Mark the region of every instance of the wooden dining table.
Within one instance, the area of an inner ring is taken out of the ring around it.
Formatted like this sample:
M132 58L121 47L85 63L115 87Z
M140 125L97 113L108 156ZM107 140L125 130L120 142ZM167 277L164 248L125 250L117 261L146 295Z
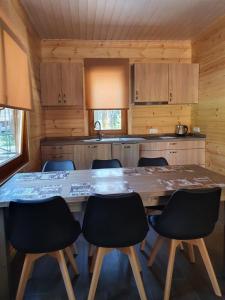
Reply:
M225 177L207 169L196 165L187 165L183 166L142 167L132 168L123 168L107 169L85 170L50 172L43 173L39 172L23 173L18 173L0 187L0 300L10 300L10 269L8 245L6 234L7 221L7 211L10 201L15 201L21 199L28 201L35 201L58 195L62 196L68 204L72 212L83 211L87 200L90 195L97 194L109 194L128 193L134 191L140 194L144 205L147 206L159 204L160 200L159 196L171 195L175 191L179 189L196 189L209 188L218 186L222 188L222 192L221 201L225 200Z

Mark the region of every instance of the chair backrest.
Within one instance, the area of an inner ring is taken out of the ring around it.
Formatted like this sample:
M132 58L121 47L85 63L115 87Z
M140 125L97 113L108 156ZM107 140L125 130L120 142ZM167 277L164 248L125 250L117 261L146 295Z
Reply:
M92 165L92 169L96 169L109 168L120 168L122 167L121 162L117 159L113 159L109 160L93 160Z
M74 162L71 160L49 160L47 161L46 161L42 169L42 172L59 171L65 171L76 170Z
M81 231L79 223L75 220L64 199L58 195L44 200L36 201L31 201L19 200L15 202L10 202L9 208L8 229L8 237L13 246L20 251L27 253L34 253L54 251L58 249L62 249L72 244L76 237Z
M221 188L215 187L217 188L203 189L198 189L188 190L182 189L175 192L171 197L168 204L159 217L157 224L157 229L167 237L173 237L177 239L191 239L203 237L209 235L213 231L216 221L217 223L219 209L221 192Z
M147 158L141 157L138 162L138 167L151 166L164 166L168 165L168 164L167 160L163 157L149 158Z
M83 224L83 233L86 239L91 243L98 246L107 247L127 247L138 243L144 239L148 230L148 225L142 201L138 193L129 193L128 194L106 195L98 195L89 197L85 213Z

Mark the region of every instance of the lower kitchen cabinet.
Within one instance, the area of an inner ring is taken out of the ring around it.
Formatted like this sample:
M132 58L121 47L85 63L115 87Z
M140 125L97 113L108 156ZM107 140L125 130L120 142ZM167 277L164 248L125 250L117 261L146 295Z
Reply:
M174 142L156 142L141 144L140 149L140 157L147 157L151 158L158 157L163 157L167 159L169 165L179 165L192 164L196 164L204 166L205 164L205 141L180 141Z
M90 169L92 165L92 161L95 159L103 159L101 160L111 159L111 144L95 144L91 145L74 145L74 161L77 169Z
M44 164L45 161L50 160L72 160L74 159L73 150L73 145L64 145L60 146L56 145L52 145L54 146L42 146L41 149L42 160L42 164Z
M123 167L136 167L139 159L139 144L112 144L112 158L115 159L119 159Z

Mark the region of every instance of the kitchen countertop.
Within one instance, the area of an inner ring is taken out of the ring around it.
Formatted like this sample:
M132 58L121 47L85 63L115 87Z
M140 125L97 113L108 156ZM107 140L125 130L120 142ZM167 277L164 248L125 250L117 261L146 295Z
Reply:
M65 137L53 137L45 138L41 140L41 145L43 146L60 145L71 145L75 144L82 145L94 144L123 143L143 143L156 142L176 141L181 140L185 141L190 140L204 139L207 137L203 134L189 134L185 136L175 136L177 135L173 133L169 134L168 132L168 134L146 135L134 135L112 136L108 136L104 135L103 138L104 140L97 141L93 141L98 137L93 136ZM136 141L131 141L125 139L127 138L144 138L144 140ZM117 138L123 138L120 140L116 141L112 141L111 139L116 137ZM109 141L107 141L107 138L109 138Z

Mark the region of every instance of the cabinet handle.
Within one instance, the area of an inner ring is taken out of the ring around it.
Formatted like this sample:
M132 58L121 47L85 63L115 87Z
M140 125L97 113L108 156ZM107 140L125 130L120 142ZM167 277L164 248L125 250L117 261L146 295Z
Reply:
M63 97L63 102L66 103L67 102L66 98L66 94L64 92Z
M168 145L176 145L178 143L175 142L173 142Z
M61 95L59 92L58 99L58 103L61 103L62 102Z

